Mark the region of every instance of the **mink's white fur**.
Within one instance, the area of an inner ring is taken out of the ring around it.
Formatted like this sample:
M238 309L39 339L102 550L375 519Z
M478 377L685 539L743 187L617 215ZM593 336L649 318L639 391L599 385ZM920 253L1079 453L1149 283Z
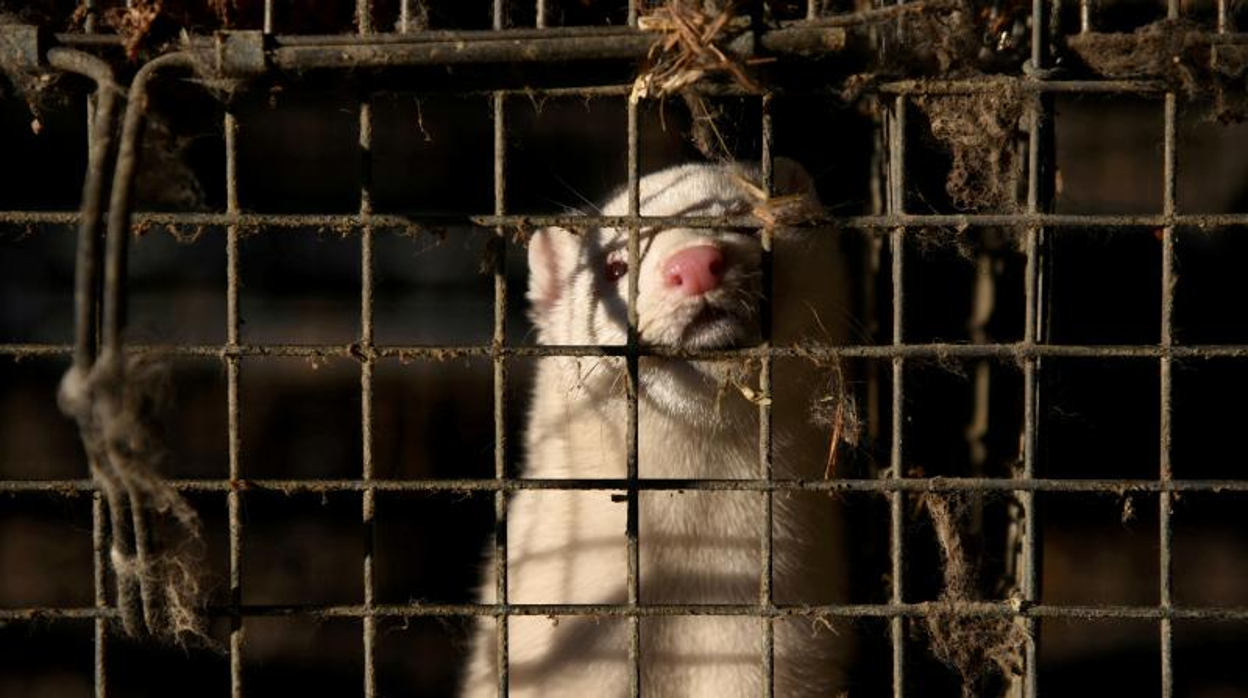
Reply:
M755 232L678 228L642 231L638 302L641 343L705 349L752 346L760 340L761 242ZM757 492L644 491L639 494L639 591L642 604L759 604L765 495ZM625 604L627 597L626 504L608 491L527 491L515 493L508 506L508 602L516 604ZM646 478L759 479L758 406L745 399L728 364L643 358L640 363L638 476ZM540 358L526 432L523 478L623 478L626 470L624 364L619 357ZM546 228L529 242L529 301L542 345L623 345L627 334L627 230ZM764 621L747 615L644 617L640 622L642 695L723 698L761 695ZM629 685L627 618L514 616L509 619L509 695L548 698L626 695ZM813 492L774 494L773 597L776 604L844 602L844 554L834 498ZM843 340L844 277L831 231L775 230L772 328L776 344L803 338ZM757 167L738 164L694 164L646 175L639 184L643 215L748 215L757 204ZM775 695L785 698L836 695L852 644L846 627L795 616L775 620ZM829 436L807 417L820 373L805 360L775 361L773 446L775 478L823 477ZM676 251L698 245L716 246L723 255L722 284L703 295L679 294L663 281L663 265ZM497 695L495 620L480 620L460 695L472 698ZM810 178L798 164L781 159L775 162L776 195L815 198ZM620 192L601 208L604 215L627 214L627 192ZM487 564L480 600L494 603L493 564Z

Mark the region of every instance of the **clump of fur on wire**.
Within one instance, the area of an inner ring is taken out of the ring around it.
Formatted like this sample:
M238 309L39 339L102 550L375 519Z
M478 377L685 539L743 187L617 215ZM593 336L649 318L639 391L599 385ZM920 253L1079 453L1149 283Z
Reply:
M959 674L962 681L962 694L968 698L981 694L978 684L981 680L994 673L1007 677L1021 674L1024 648L1033 641L1025 628L1010 617L985 616L981 617L958 613L958 606L978 600L973 571L963 546L960 524L970 509L970 502L964 497L929 492L921 495L919 501L929 514L943 559L945 588L938 601L933 604L924 618L930 649L936 657Z
M168 364L140 356L123 357L105 350L91 368L75 366L63 378L58 396L62 411L76 419L93 476L106 501L109 516L110 560L115 575L117 604L125 632L131 636L148 635L182 645L206 639L203 590L197 569L204 553L201 526L197 513L158 473L166 454L158 425L160 415L167 413L171 394Z

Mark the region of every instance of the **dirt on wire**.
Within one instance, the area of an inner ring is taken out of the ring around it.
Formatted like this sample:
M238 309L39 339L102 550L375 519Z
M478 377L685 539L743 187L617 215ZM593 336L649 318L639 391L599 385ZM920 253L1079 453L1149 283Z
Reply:
M1090 71L1100 77L1113 79L1160 78L1191 102L1207 102L1207 118L1223 123L1238 123L1248 117L1248 47L1217 42L1207 29L1190 20L1166 19L1142 27L1130 34L1085 33L1067 37L1067 47Z

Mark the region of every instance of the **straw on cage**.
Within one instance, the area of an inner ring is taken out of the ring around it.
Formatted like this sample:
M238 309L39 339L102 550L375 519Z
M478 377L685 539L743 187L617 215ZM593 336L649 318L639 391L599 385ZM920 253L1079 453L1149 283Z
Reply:
M136 60L147 39L151 33L164 8L161 0L138 0L137 2L118 8L110 8L105 14L105 21L113 27L122 38L127 57L131 60Z
M825 395L816 395L811 411L811 420L816 424L828 428L828 450L825 465L824 480L837 478L842 445L852 448L858 445L862 429L862 422L857 409L857 403L847 385L845 372L840 358L831 358L816 362L820 365L827 365L831 374L828 379L828 388Z
M209 0L204 3L181 0L133 0L120 7L112 7L105 10L103 16L105 23L112 27L122 39L122 44L128 59L135 62L148 48L157 48L177 40L181 31L196 28L222 29L229 28L232 10L239 0ZM84 3L76 12L76 16L85 17L86 12Z
M644 98L662 98L679 93L708 75L725 75L742 88L753 93L761 92L761 86L747 73L747 67L769 60L760 58L741 59L724 50L721 45L749 27L748 18L736 15L736 2L728 2L722 7L707 6L695 0L671 0L639 18L638 25L642 30L662 33L661 37L652 47L639 76L635 79L630 97L634 103Z

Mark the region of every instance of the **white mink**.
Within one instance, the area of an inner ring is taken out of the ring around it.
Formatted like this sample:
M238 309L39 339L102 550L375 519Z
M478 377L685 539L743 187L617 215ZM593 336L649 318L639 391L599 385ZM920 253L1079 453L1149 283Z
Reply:
M640 340L644 344L706 349L753 346L760 340L761 242L754 232L674 228L642 231L638 302ZM639 496L639 591L642 604L758 604L765 495L757 492L643 491ZM624 604L627 597L626 504L606 491L546 491L516 492L508 506L508 602L518 604ZM758 408L735 389L724 363L641 358L638 465L640 478L759 478ZM622 478L626 474L624 360L601 357L540 358L525 439L524 478ZM622 345L627 339L627 230L546 228L529 242L530 309L543 345ZM730 698L761 695L764 621L746 616L643 617L640 628L643 695ZM509 620L509 695L546 698L626 695L629 685L627 618L513 616ZM845 601L845 557L834 498L817 493L774 494L773 597L776 603L822 604ZM843 340L844 277L833 234L780 228L774 233L773 336L779 342L805 338ZM646 175L640 182L641 213L654 216L748 215L757 203L757 167L734 164L693 164ZM812 618L794 617L775 620L775 688L781 698L834 695L841 687L853 633ZM807 417L820 373L803 360L775 367L774 476L817 479L824 475L829 436ZM476 698L497 695L495 620L483 617L475 633L461 696ZM774 165L776 195L815 198L810 178L798 164L779 158ZM602 208L602 215L627 214L627 192L620 192ZM487 564L481 602L494 603L493 566Z

